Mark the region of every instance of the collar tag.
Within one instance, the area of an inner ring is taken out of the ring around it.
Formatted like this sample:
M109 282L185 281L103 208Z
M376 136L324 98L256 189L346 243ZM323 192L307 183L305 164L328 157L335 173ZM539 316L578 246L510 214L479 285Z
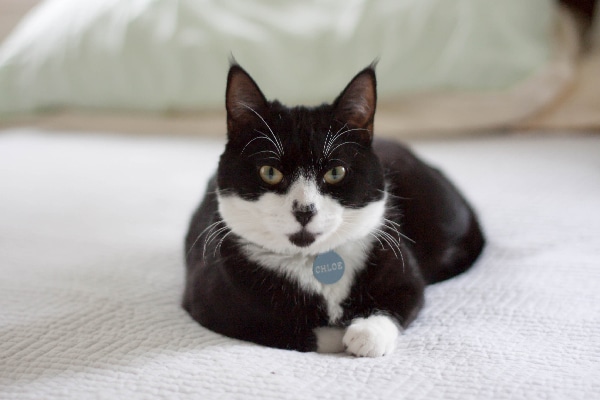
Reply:
M318 254L313 263L313 275L318 281L324 284L333 284L339 281L343 276L345 269L345 263L339 254L334 251L329 251L329 252Z

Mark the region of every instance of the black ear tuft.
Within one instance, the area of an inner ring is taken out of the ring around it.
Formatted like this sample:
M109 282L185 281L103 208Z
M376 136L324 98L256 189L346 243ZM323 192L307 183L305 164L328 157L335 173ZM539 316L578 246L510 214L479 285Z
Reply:
M257 85L247 72L233 60L228 74L226 94L226 106L227 114L228 128L230 131L235 123L242 124L247 122L252 118L256 118L256 113L261 113L267 106L267 101Z
M334 102L335 118L353 128L364 129L362 136L370 143L372 139L373 131L373 124L377 98L376 89L375 62L355 76Z

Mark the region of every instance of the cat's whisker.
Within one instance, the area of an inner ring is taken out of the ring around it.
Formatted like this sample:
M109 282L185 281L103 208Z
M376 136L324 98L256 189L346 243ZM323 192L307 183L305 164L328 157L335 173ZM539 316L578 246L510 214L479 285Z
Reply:
M352 143L356 144L360 146L361 145L355 142L346 142L332 148L332 147L342 135L355 131L368 131L367 129L361 128L354 128L352 129L345 129L347 130L340 132L339 130L338 132L332 139L328 145L326 150L325 157L326 158L327 158L339 147L344 144L348 143Z
M284 153L284 151L282 146L277 137L271 138L269 135L262 131L255 129L254 128L254 132L261 134L263 137L271 142L277 151L277 152L281 157Z
M274 156L268 157L265 158L268 159L275 159L280 161L280 157L279 154L274 151L270 150L262 150L264 151L259 151L252 154L247 157L252 157L259 154L266 153L274 154Z
M343 129L348 127L347 123L344 123L342 127L336 132L336 135L340 133L338 132L341 132Z
M393 238L394 238L394 242L400 244L400 236L397 237L399 238L395 238L391 233L384 231L386 230L380 229L380 231ZM399 233L396 229L392 228L392 230L396 232L399 236L400 235L400 231ZM389 229L389 226L384 224L382 227L388 227Z
M206 251L211 242L217 238L220 234L230 229L226 226L221 228L220 228L210 234L205 240L203 251L203 258L205 257Z
M324 142L323 150L323 154L325 154L325 149L328 143L328 140L331 133L331 129L332 125L330 123Z
M335 144L335 143L341 136L350 132L357 131L368 131L367 129L363 128L351 128L353 129L348 129L339 133L335 135L331 142L332 145Z
M370 232L369 235L373 237L379 242L381 249L384 249L385 247L381 241L378 236L375 232Z
M245 145L240 154L241 155L243 155L244 152L248 146L256 140L267 140L273 144L277 151L278 150L279 150L275 144L272 139L265 135L263 132L258 131L256 131L262 135L263 136L258 136L252 139Z
M405 239L414 244L417 242L406 235L401 232L400 231L401 225L398 223L392 220L385 218L384 219L385 222L384 225L395 231L398 235L399 236ZM390 225L387 224L392 224Z
M395 248L396 249L400 251L400 239L395 237L386 231L379 229L374 230L377 231L384 239L388 239Z
M374 232L376 232L378 236L390 246L390 248L393 252L396 258L398 258L398 254L396 252L397 244L392 236L381 230L375 228Z
M413 200L412 198L404 197L391 193L391 191L389 187L384 188L386 189L378 189L377 191L382 193L390 198L392 198L400 200Z
M245 152L246 148L252 143L257 140L266 140L270 142L272 144L276 151L272 152L277 155L280 158L282 154L280 148L275 141L265 133L261 131L254 129L255 132L260 134L262 136L258 136L252 139L245 145L240 154L241 156Z
M325 142L323 145L323 155L328 154L328 153L327 149L331 146L330 142L331 136L331 123L329 126L329 130L327 131L327 135L325 138ZM340 128L343 129L344 129L344 127ZM344 126L346 126L345 124Z
M254 114L260 118L260 119L265 125L271 134L274 140L277 144L278 149L281 155L285 154L284 153L283 145L282 144L278 137L276 136L271 128L261 115L251 107L246 104L242 102L239 103L239 104L253 112Z
M209 233L209 234L205 239L204 245L205 249L220 233L230 228L226 227L228 226L224 226Z
M326 142L326 147L324 150L325 159L330 154L329 150L331 147L335 142L339 136L339 133L347 127L347 124L344 124L328 142Z
M352 141L347 141L349 142L344 142L335 146L331 151L330 153L332 153L338 148L344 145L350 144L354 144L360 146L360 144L356 142Z
M402 252L399 248L400 253L400 257L401 257L403 273L405 272L405 260Z
M221 220L220 220L213 223L208 226L201 232L198 235L191 246L186 255L187 258L191 252L194 248L197 243L204 234L206 232L210 230L211 231L219 224L225 224L225 222Z
M206 252L207 247L210 242L212 237L216 234L217 235L222 231L226 229L229 229L226 224L225 224L219 228L215 231L215 229L220 225L216 224L212 224L209 226L210 230L205 234L206 236L204 240L203 253L203 259Z
M232 232L230 229L220 240L215 248L214 253L213 251L213 256L217 256L216 255L217 250L219 252L219 256L221 256L220 250L223 243L225 239L228 235L232 233Z
M402 264L403 272L405 272L405 260L401 249L398 241L386 232L376 229L376 235L378 236L387 243L397 259L400 258ZM395 253L397 249L398 253Z

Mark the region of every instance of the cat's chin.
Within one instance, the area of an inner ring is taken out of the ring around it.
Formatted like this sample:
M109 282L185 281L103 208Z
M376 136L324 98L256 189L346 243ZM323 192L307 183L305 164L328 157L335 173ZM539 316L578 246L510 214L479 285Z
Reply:
M351 237L347 237L343 238L338 235L332 234L314 234L304 230L289 236L289 246L280 253L289 254L297 254L310 257L335 249L341 246L345 246L352 243L362 242L370 235L358 235Z
M314 243L316 239L317 235L310 232L304 229L303 229L298 232L291 235L289 235L289 239L292 244L300 248L304 248L308 247Z
M246 244L248 251L250 248L253 253L272 256L313 257L326 252L340 248L340 246L350 246L363 248L373 241L367 237L359 237L341 241L322 240L318 238L308 243L301 242L293 243L291 239L286 243L276 247L271 244L259 243L244 240L241 242Z

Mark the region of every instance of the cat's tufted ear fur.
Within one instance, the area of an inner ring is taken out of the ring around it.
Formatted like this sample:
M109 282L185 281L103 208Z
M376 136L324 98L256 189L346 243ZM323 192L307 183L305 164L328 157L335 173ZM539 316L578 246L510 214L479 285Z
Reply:
M240 126L256 118L256 113L260 114L265 111L268 103L258 86L246 71L238 65L233 63L230 68L227 81L226 98L227 124L230 135L234 131L236 126Z
M357 74L350 82L334 102L335 118L346 124L351 128L362 130L358 131L363 140L371 143L373 135L373 125L377 99L376 88L375 65L373 64Z

